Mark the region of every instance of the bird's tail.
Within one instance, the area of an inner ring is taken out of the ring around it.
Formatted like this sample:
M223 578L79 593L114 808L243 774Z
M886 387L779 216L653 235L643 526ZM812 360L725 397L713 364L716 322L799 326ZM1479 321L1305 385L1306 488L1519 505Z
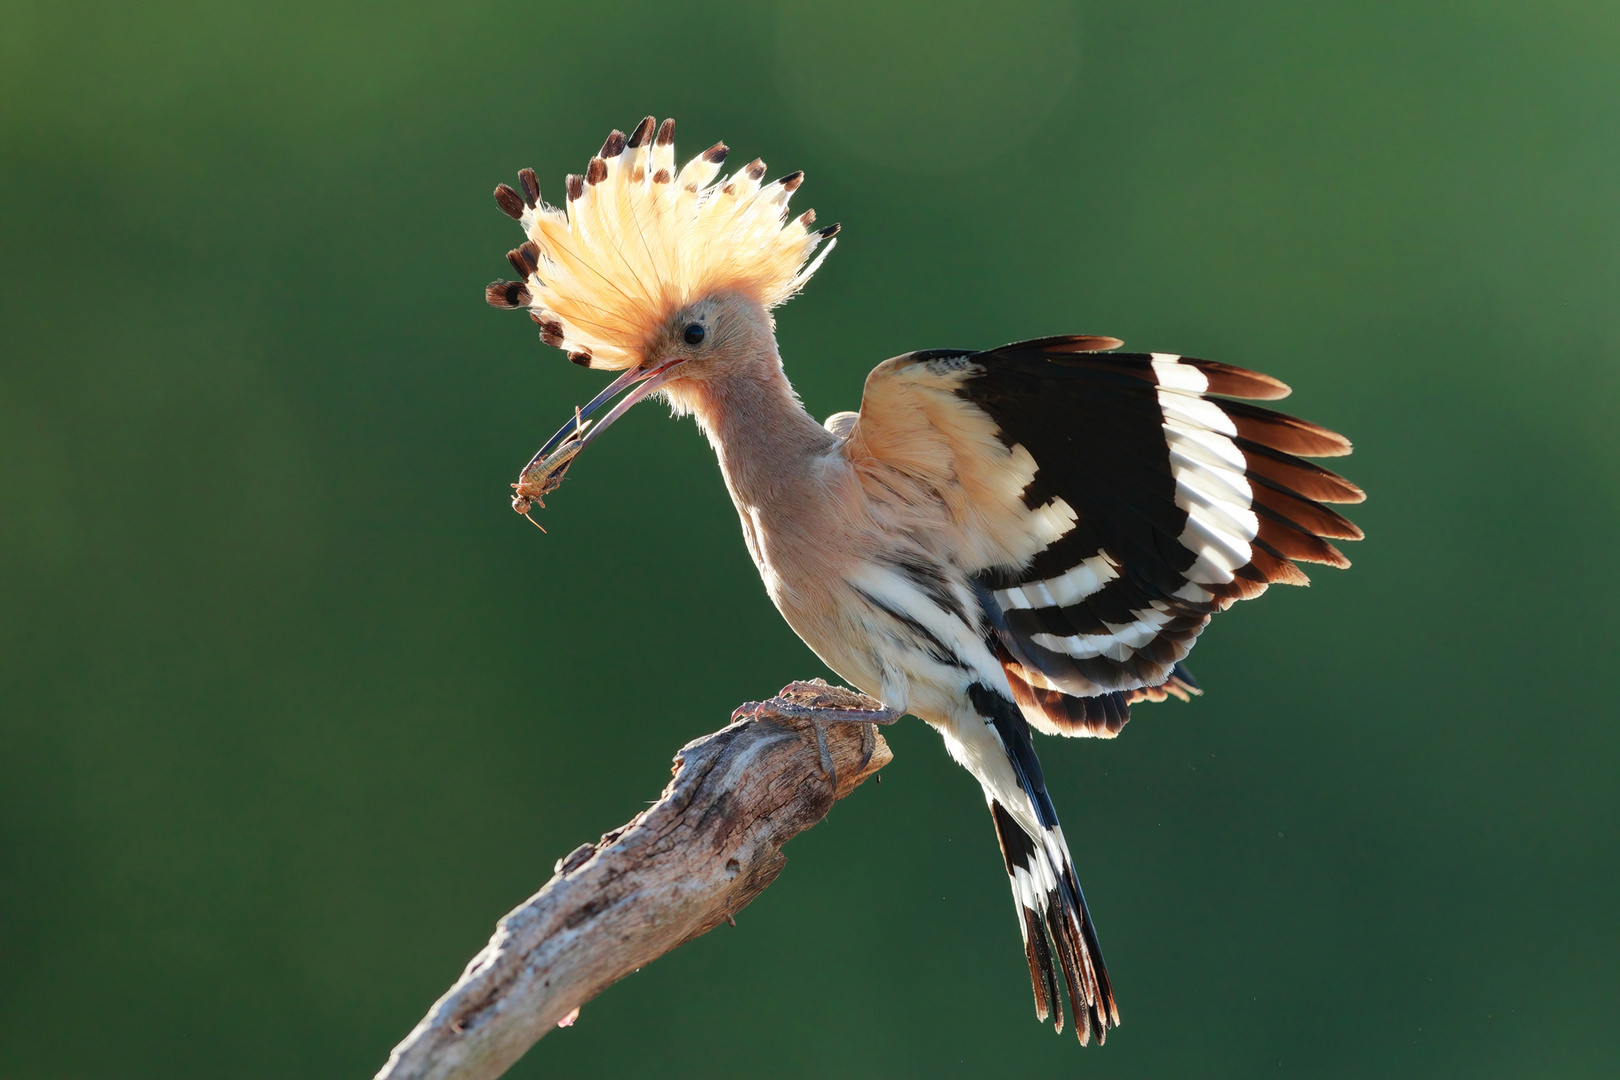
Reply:
M1019 914L1038 1020L1053 1018L1056 1030L1063 1029L1063 1015L1057 980L1059 967L1076 1017L1076 1034L1083 1045L1094 1036L1101 1045L1109 1029L1119 1025L1119 1018L1100 945L1065 840L1045 785L1026 722L1013 702L992 691L972 693L976 705L1000 735L1022 791L1015 793L998 792L989 781L984 785ZM1028 825L1008 809L1009 795L1025 796L1036 820Z
M990 806L1019 913L1038 1017L1042 1022L1051 1017L1058 1032L1063 1028L1063 1011L1057 983L1057 965L1061 967L1070 1000L1077 1015L1077 1035L1083 1045L1093 1036L1102 1044L1109 1029L1120 1023L1101 950L1060 829L1044 830L1044 837L1033 837L994 799Z

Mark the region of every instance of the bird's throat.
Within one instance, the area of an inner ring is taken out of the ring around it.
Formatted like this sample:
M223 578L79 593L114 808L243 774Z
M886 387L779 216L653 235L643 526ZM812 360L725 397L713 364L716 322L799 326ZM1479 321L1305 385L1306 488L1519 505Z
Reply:
M834 437L806 412L777 361L772 362L751 364L723 377L687 381L671 393L678 407L691 411L715 449L729 489L739 510L746 516L780 509L784 501L804 498L803 486L812 480L816 463L834 443Z

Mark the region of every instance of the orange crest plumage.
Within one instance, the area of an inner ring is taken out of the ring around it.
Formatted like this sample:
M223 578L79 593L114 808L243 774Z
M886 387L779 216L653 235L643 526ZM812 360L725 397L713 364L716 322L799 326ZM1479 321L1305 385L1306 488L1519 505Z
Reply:
M529 240L507 255L521 280L493 282L485 296L494 307L528 308L546 343L567 350L572 360L595 368L622 369L636 365L671 313L700 297L723 291L742 292L772 309L799 291L831 250L836 226L813 231L814 211L789 219L787 203L804 178L800 171L762 185L766 165L757 159L730 176L717 179L728 148L719 143L676 170L672 122L646 117L630 137L614 130L583 175L566 178L566 211L542 203L533 170L520 172L521 193L502 183L494 193L500 208L523 226Z

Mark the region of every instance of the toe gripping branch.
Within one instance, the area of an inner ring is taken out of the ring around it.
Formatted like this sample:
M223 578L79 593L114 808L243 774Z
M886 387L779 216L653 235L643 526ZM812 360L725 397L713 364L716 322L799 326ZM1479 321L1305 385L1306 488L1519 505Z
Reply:
M797 724L810 723L815 731L822 773L836 792L838 778L826 740L825 725L832 723L860 723L862 756L859 768L864 771L876 747L876 739L870 725L888 725L898 720L903 714L872 698L847 688L830 684L820 678L789 683L775 696L763 702L748 702L738 707L732 714L732 723L746 719L778 719Z

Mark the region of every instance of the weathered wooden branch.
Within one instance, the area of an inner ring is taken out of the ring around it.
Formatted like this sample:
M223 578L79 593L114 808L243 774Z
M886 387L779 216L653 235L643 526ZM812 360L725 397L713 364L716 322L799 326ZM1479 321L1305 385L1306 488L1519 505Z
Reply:
M499 1076L550 1030L572 1022L580 1007L618 979L731 918L777 877L785 862L782 844L822 819L833 805L893 757L871 722L826 721L836 710L881 717L880 703L819 681L794 684L723 729L688 744L676 755L674 775L659 801L629 823L557 861L554 876L538 893L500 920L492 939L393 1053L376 1080L483 1080Z

